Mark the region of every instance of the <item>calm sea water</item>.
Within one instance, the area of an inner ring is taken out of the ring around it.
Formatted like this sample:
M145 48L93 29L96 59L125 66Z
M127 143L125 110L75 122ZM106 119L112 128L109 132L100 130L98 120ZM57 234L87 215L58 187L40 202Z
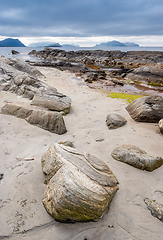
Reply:
M40 48L22 47L0 47L0 56L2 56L2 55L9 58L17 58L21 60L35 60L36 58L32 56L28 55L29 52L33 50L42 50L45 48L38 47ZM104 50L106 51L119 50L123 52L132 51L163 51L163 47L99 47L101 48L95 47L79 47L81 48L75 47L62 47L57 49L60 49L68 51L89 50ZM19 52L21 53L17 55L12 55L11 50L15 50Z

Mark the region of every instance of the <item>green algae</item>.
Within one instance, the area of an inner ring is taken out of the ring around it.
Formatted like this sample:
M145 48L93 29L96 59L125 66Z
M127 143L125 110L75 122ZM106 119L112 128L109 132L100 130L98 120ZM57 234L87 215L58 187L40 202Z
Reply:
M108 96L108 97L122 99L126 100L129 104L130 103L134 101L136 99L143 97L143 95L137 95L124 93L112 92L110 92Z

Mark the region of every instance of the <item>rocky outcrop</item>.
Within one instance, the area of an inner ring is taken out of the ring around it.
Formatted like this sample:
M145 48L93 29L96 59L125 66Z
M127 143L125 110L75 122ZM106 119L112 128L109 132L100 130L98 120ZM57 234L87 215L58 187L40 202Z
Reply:
M42 164L43 172L45 173L47 185L43 201L44 206L48 213L52 215L55 219L61 222L76 222L91 221L98 220L103 214L106 210L114 195L118 189L117 183L118 183L117 179L107 165L102 161L86 153L84 154L80 152L73 148L65 146L61 144L60 145L56 143L49 148L47 152L43 155L41 160Z
M163 119L161 119L158 124L159 126L160 131L163 135Z
M163 158L159 157L156 157L149 155L143 150L135 146L131 145L121 145L114 149L111 155L112 155L113 158L117 160L128 164L134 167L141 169L141 170L152 171L162 166L163 162Z
M150 96L146 97L143 97L135 100L126 107L126 109L129 113L132 118L136 121L141 122L158 122L162 117L163 119L163 97L159 96Z
M43 94L36 93L33 99L31 104L33 105L40 106L46 108L48 108L50 110L61 111L67 114L69 112L71 105L71 99L65 95L62 94L57 92L55 92L51 94L47 94L43 93Z
M127 120L123 117L118 114L114 113L112 113L108 115L106 119L106 123L109 129L115 129L120 127L124 125L125 123L126 125Z
M16 117L24 119L29 123L33 125L37 126L44 129L57 134L62 134L66 132L67 131L65 125L62 115L60 113L49 111L42 109L28 107L26 106L16 105L8 103L2 107L1 112L3 114L7 114L12 115Z
M61 93L57 92L57 90L40 81L37 77L41 75L42 75L37 69L33 67L28 64L17 59L9 59L2 57L0 57L0 89L5 91L9 91L15 93L20 96L28 98L31 100L33 99L33 100L32 104L35 105L44 107L50 109L50 110L61 111L65 113L68 113L71 106L71 99L65 95Z
M147 84L154 83L158 83L154 85L158 86L156 85L158 84L162 84L163 87L163 69L159 68L159 65L153 66L145 66L147 65L136 68L131 72L126 75L127 78L134 80L145 82L149 83Z
M163 222L163 205L159 203L158 203L154 200L148 199L150 198L146 198L145 200L144 198L144 201L146 204L148 208L151 212L152 216L153 216L157 218L161 221Z

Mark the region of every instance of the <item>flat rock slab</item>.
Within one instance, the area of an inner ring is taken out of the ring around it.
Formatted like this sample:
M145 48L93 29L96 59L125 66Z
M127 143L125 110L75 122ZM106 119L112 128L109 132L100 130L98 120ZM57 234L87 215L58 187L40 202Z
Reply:
M158 203L154 200L152 200L148 198L144 199L144 201L146 204L148 208L151 212L152 216L156 217L161 221L163 222L163 205L159 203Z
M44 196L43 202L44 206L48 213L52 215L55 219L61 222L78 222L91 221L98 220L103 214L106 210L114 195L118 189L117 183L118 183L117 179L107 165L102 161L89 154L84 154L77 151L76 149L59 144L56 143L49 148L47 152L43 155L41 160L42 164L43 171L46 175L47 187Z
M40 94L35 94L34 98L33 99L31 104L34 105L44 107L49 109L50 110L59 111L63 111L65 113L69 113L69 112L71 105L71 99L65 95L62 94L57 92L55 92L51 94L44 94L46 93Z
M158 124L159 124L159 128L161 133L163 134L163 119L161 119Z
M60 135L66 132L67 132L65 125L64 120L61 114L62 113L47 111L48 110L34 108L27 106L16 105L8 103L2 107L1 112L3 114L7 114L12 115L19 118L25 119L28 123L32 124L49 131Z
M142 170L151 171L152 171L160 167L163 163L163 158L159 157L154 157L149 155L143 150L135 146L131 145L121 145L114 149L111 155L112 155L113 158L119 161L126 163Z
M132 118L136 121L141 122L157 122L161 119L163 118L163 97L159 96L150 96L146 97L143 97L135 100L126 107L126 109L129 113Z
M127 121L126 119L118 114L114 113L112 113L108 115L106 119L106 123L109 129L115 129L120 127L124 125Z

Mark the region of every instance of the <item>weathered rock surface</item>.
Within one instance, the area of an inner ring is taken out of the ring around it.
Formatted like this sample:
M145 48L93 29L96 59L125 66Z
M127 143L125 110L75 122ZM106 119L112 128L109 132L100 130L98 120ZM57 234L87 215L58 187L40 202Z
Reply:
M57 90L40 81L37 77L41 75L42 75L37 69L31 66L27 63L21 61L17 59L8 59L4 57L0 57L0 89L5 91L9 91L15 93L20 96L28 98L31 100L33 99L32 105L36 105L41 106L47 108L51 110L61 111L67 113L68 113L71 105L71 99L65 95L61 93L57 92Z
M146 204L148 208L151 212L152 216L156 217L161 221L163 222L163 205L159 203L156 203L158 202L152 200L148 198L144 199L144 201Z
M158 124L159 124L159 128L161 133L163 134L163 119L161 119Z
M49 111L42 109L33 108L7 103L2 107L1 112L3 114L7 114L12 115L19 118L25 119L28 123L32 124L49 131L58 134L62 134L66 132L67 131L65 125L63 118L61 114L61 113Z
M112 151L112 157L117 160L128 164L134 167L141 169L141 170L152 171L162 166L163 162L163 158L159 157L156 157L148 155L145 151L135 146L131 145L122 145L120 146L119 146Z
M109 129L115 129L120 127L124 125L127 121L126 119L118 114L114 113L112 113L108 115L106 119L106 123Z
M155 65L157 66L142 66L138 68L136 68L131 72L126 75L126 77L131 79L134 80L150 83L148 84L152 83L151 82L163 84L163 69L159 68L159 65Z
M142 122L157 122L161 119L163 118L163 97L159 96L149 96L147 97L143 97L135 100L126 107L126 108L130 115L135 121Z
M48 94L44 94L46 93L41 94L37 93L34 97L31 104L33 105L40 106L46 108L48 108L50 110L61 111L65 113L68 113L70 109L71 105L71 99L65 95L61 94L62 93L54 92L56 93Z
M118 182L116 178L112 172L106 164L100 160L89 154L84 154L77 151L76 149L62 145L56 143L49 148L47 152L43 155L41 160L42 164L43 171L46 175L47 188L44 195L43 203L48 213L52 215L55 219L62 222L91 221L99 219L103 214L107 208L118 188L117 184Z

